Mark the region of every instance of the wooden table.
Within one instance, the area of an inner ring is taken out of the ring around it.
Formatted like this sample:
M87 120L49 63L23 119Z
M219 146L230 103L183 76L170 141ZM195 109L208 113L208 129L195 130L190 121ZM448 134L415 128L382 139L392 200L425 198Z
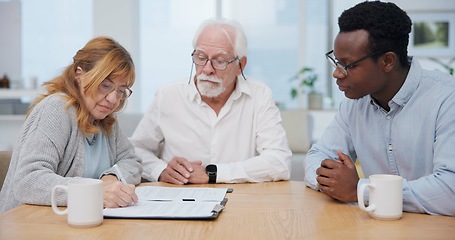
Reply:
M455 217L433 216L422 214L404 213L401 220L391 221L384 221L372 219L355 205L341 203L331 199L323 194L305 187L303 182L295 181L285 182L240 184L192 185L187 187L228 187L233 188L235 192L226 194L229 199L225 208L216 220L146 220L124 219L105 219L101 226L83 229L71 227L66 223L66 216L55 215L50 207L23 205L0 215L0 239L31 239L35 240L44 239L142 239L246 239L250 240L263 239L441 239L455 239ZM151 183L152 185L175 186L161 183Z

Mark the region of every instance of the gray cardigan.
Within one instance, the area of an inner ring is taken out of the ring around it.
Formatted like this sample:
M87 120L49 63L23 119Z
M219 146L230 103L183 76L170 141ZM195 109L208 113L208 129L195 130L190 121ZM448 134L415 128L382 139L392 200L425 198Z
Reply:
M3 186L0 193L0 212L4 212L10 209L23 204L50 205L52 187L56 185L66 185L71 178L83 176L84 167L84 145L85 137L79 129L75 117L75 111L73 107L66 108L67 101L62 94L54 94L47 97L37 104L26 120L23 126L14 150L8 172ZM140 183L142 171L141 161L134 152L134 148L127 138L121 131L118 124L114 124L112 134L106 136L110 157L111 166L117 163L128 183L133 184ZM66 194L59 194L56 204L66 206ZM113 169L109 169L103 174L114 173Z

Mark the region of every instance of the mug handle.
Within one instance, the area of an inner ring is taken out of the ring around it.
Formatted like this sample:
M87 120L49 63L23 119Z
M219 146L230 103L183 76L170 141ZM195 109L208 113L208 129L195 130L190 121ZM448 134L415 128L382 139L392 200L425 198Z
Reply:
M54 212L59 215L63 215L68 213L68 208L62 211L57 207L56 198L55 196L56 192L57 189L61 189L67 192L68 192L68 190L67 186L60 185L56 185L52 190L51 197L51 205Z
M375 189L376 186L374 184L370 184L364 183L365 184L361 184L361 185L358 192L358 204L361 209L368 212L376 209L376 205L373 203L369 204L369 206L367 207L365 206L364 201L364 196L365 188L368 187L371 189Z

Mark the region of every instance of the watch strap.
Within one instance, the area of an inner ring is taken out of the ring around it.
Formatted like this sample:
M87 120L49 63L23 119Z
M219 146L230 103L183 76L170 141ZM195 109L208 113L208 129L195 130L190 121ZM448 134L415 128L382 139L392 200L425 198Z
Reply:
M206 172L209 178L208 183L212 184L216 183L217 173L217 169L216 165L210 164L211 165L207 165L206 170Z

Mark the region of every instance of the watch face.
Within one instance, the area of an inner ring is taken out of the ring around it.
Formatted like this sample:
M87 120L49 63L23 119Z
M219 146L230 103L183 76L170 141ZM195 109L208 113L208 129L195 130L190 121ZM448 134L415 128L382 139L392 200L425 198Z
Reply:
M215 165L209 164L211 165L207 165L206 168L206 172L217 172L217 168L216 165Z

